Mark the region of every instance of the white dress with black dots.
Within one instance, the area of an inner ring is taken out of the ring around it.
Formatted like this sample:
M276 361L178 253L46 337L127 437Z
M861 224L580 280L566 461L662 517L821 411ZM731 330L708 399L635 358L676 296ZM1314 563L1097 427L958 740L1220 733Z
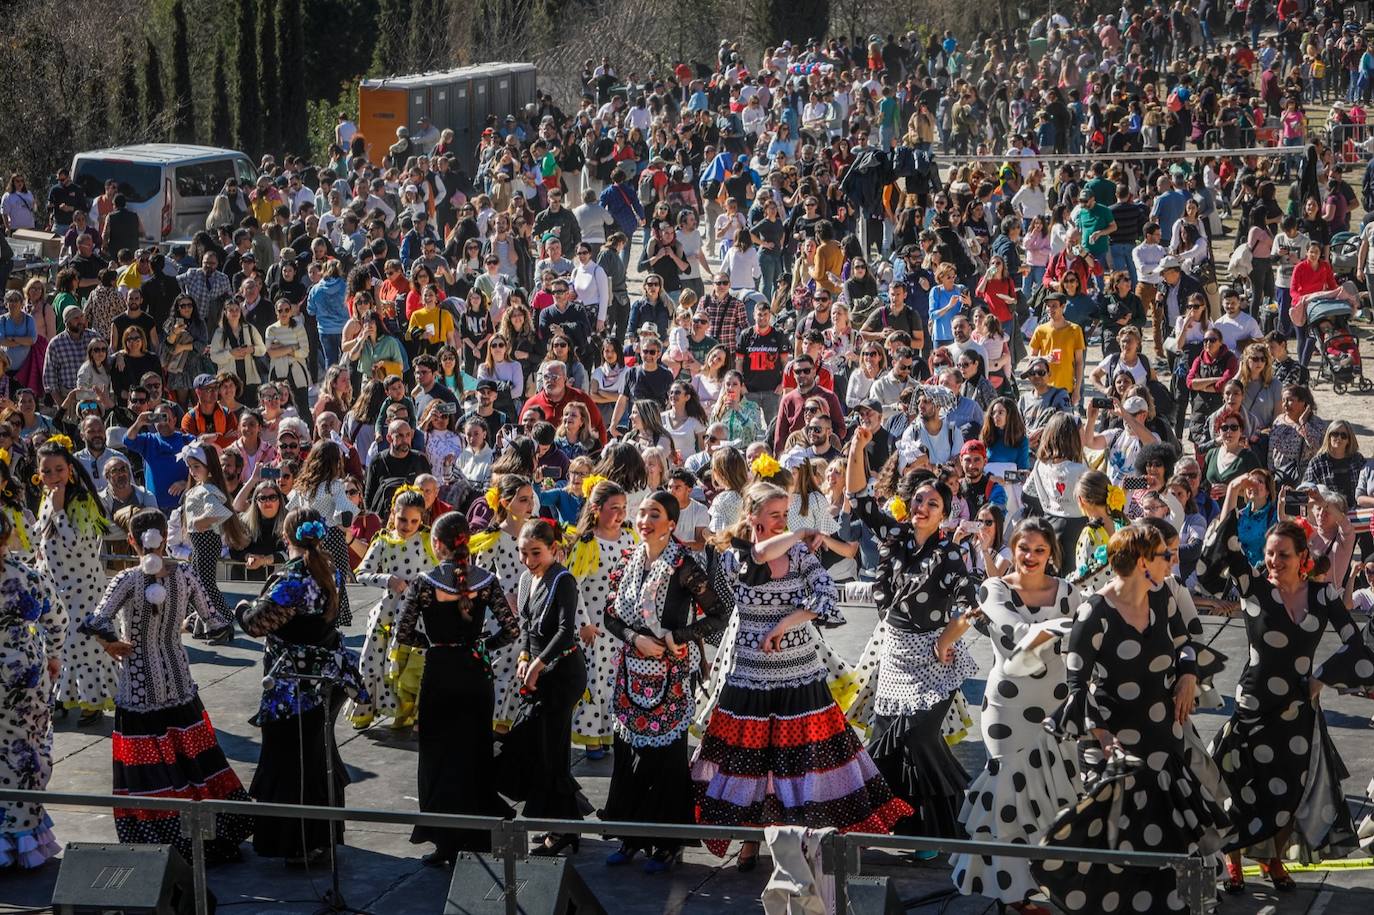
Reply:
M494 724L498 730L508 729L514 718L520 702L516 674L521 640L517 639L492 653L491 661L495 699ZM473 561L496 574L504 594L513 599L517 592L520 574L525 570L520 560L517 539L502 529L494 545L474 556Z
M959 817L971 840L1036 845L1061 808L1074 803L1081 792L1073 745L1059 742L1043 728L1044 718L1068 696L1060 641L1067 632L1081 599L1071 583L1060 578L1056 595L1046 606L1030 607L1000 578L990 578L978 589L978 603L983 616L974 623L991 642L995 658L987 677L980 721L989 758L984 769L970 784ZM1019 903L1040 889L1027 859L958 854L952 858L954 883L964 895L981 895L1008 904ZM1031 643L1044 632L1053 638L1032 648Z
M65 510L54 509L51 498L44 497L37 520L38 542L38 572L50 575L68 612L68 631L63 650L63 667L57 683L56 699L68 708L80 707L84 711L113 710L118 681L115 659L107 654L96 639L76 631L87 615L96 608L105 590L107 579L100 558L102 536L99 530L79 531Z
M578 581L582 602L590 622L602 630L590 647L584 649L587 672L587 690L574 713L572 728L573 743L591 748L609 747L613 744L611 705L619 645L625 644L605 630L603 619L610 588L610 572L624 564L623 554L635 546L636 538L626 529L617 539L610 541L595 537L600 554L598 567Z
M232 620L222 593L217 582L218 564L224 548L221 526L234 512L228 507L226 495L216 486L207 483L194 485L185 493L180 510L181 524L188 536L192 549L192 563L206 597L217 616L227 621ZM192 610L188 618L193 636L202 638L210 634L210 629L199 613ZM194 530L195 524L207 520L213 523L207 530Z
M366 701L354 700L348 712L356 725L366 726L376 715L395 716L399 709L398 698L387 678L390 650L397 614L401 607L404 594L398 594L388 587L389 578L394 575L409 581L437 563L425 546L429 535L427 530L421 529L407 540L398 543L393 535L385 532L374 538L358 568L356 578L360 584L384 590L384 595L370 611L366 637L361 653L360 670L367 693Z
M51 686L46 668L47 658L60 656L68 631L66 612L47 578L8 555L0 560L0 690L0 785L19 790L45 790L52 773L52 729L48 697ZM27 801L0 803L0 868L39 866L62 850L52 834L52 822L41 804Z

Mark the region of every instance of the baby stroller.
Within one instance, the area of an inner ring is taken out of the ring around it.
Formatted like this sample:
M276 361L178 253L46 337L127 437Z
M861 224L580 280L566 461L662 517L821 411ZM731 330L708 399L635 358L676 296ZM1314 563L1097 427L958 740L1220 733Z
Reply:
M1350 328L1350 320L1353 314L1352 306L1344 299L1332 298L1319 300L1308 307L1308 326L1316 339L1321 361L1316 378L1316 382L1329 381L1337 395L1344 394L1353 384L1364 394L1374 389L1374 384L1363 375L1359 341Z
M1356 276L1359 250L1361 243L1360 234L1352 232L1339 232L1332 236L1330 244L1330 260L1333 272L1338 281L1353 279L1360 283L1364 278Z

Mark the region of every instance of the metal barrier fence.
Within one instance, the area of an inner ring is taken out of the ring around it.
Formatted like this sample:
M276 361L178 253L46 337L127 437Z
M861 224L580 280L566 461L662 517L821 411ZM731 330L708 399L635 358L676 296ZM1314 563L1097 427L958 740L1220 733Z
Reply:
M519 915L517 861L528 857L530 832L576 833L702 841L716 839L763 842L764 832L759 828L600 821L574 821L518 818L511 820L461 815L354 808L338 808L214 800L199 801L21 790L0 790L0 802L30 802L52 807L95 807L177 811L192 845L192 865L197 915L208 915L207 882L204 842L213 838L216 813L263 817L417 825L487 831L492 837L492 854L502 858L506 915ZM822 844L822 869L835 879L835 912L849 915L847 881L866 872L861 858L864 849L957 853L1174 870L1180 894L1192 915L1204 915L1213 879L1208 862L1192 855L1068 848L853 833L830 835ZM869 865L868 874L898 876L910 871Z

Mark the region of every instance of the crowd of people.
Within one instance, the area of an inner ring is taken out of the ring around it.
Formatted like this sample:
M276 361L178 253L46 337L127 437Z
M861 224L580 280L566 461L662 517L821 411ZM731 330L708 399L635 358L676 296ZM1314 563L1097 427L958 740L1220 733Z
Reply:
M1374 688L1374 657L1355 619L1374 605L1374 543L1352 513L1374 505L1374 475L1348 422L1319 417L1307 370L1316 345L1308 310L1334 298L1358 308L1374 231L1360 228L1340 136L1315 137L1302 112L1334 86L1348 118L1368 94L1363 36L1336 6L1250 0L1221 22L1213 3L1052 14L1018 35L787 43L750 62L727 40L716 60L644 82L588 60L579 108L568 116L549 99L483 130L472 170L438 128L367 139L342 115L328 162L266 157L253 188L229 181L188 249L143 246L117 182L92 202L61 172L43 214L18 175L0 204L10 229L47 224L64 240L62 269L6 293L0 335L0 550L4 556L0 772L9 786L44 788L51 773L51 716L93 726L114 711L113 788L117 794L342 804L347 782L333 727L417 729L420 810L579 820L593 811L572 773L572 747L614 765L601 819L671 824L836 826L839 830L1188 853L1217 861L1223 890L1243 889L1243 854L1281 891L1294 888L1283 861L1343 854L1374 827L1351 822L1320 692ZM1173 873L962 854L953 860L957 889L1033 914L1043 893L1066 911L1183 911ZM183 631L215 647L242 634L265 642L259 764L246 789L220 750L181 644ZM317 864L344 832L321 822L222 816L209 858L233 859L250 835L257 854ZM59 850L41 804L5 804L0 865L37 866ZM968 645L975 631L994 649L979 723L989 760L971 777L949 749L973 724L961 689L981 671ZM1190 720L1225 665L1241 668L1234 712L1209 746ZM605 863L663 873L681 859L681 841L625 837ZM116 810L119 840L190 845L176 816ZM858 664L844 663L824 635L864 602L880 619ZM1205 643L1199 614L1244 614L1249 658L1226 658ZM488 834L417 826L432 866L488 844ZM1364 237L1352 279L1332 271L1332 238L1352 230ZM1210 147L1260 144L1265 123L1292 156L1237 156ZM1222 243L1245 253L1244 283L1216 285ZM229 608L218 581L262 581L261 596ZM571 832L537 837L535 855L579 850ZM1342 643L1328 658L1315 655L1328 627ZM760 849L745 842L736 867L755 868ZM384 595L362 609L354 583ZM1101 151L1086 166L1055 157Z

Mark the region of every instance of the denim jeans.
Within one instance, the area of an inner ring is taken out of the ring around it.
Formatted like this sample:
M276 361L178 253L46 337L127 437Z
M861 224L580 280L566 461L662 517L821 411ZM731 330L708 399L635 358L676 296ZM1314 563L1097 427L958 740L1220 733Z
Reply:
M762 279L762 292L771 302L778 280L783 271L783 260L780 252L770 251L760 251L759 263Z
M333 334L327 333L320 333L321 353L323 360L323 371L327 371L329 367L341 363L341 347L342 333Z
M1129 243L1112 243L1109 247L1109 262L1112 270L1127 270L1133 286L1136 280L1136 273L1132 256L1133 245Z
M1046 271L1046 267L1032 265L1027 274L1022 277L1022 293L1028 302L1037 287L1041 285Z

